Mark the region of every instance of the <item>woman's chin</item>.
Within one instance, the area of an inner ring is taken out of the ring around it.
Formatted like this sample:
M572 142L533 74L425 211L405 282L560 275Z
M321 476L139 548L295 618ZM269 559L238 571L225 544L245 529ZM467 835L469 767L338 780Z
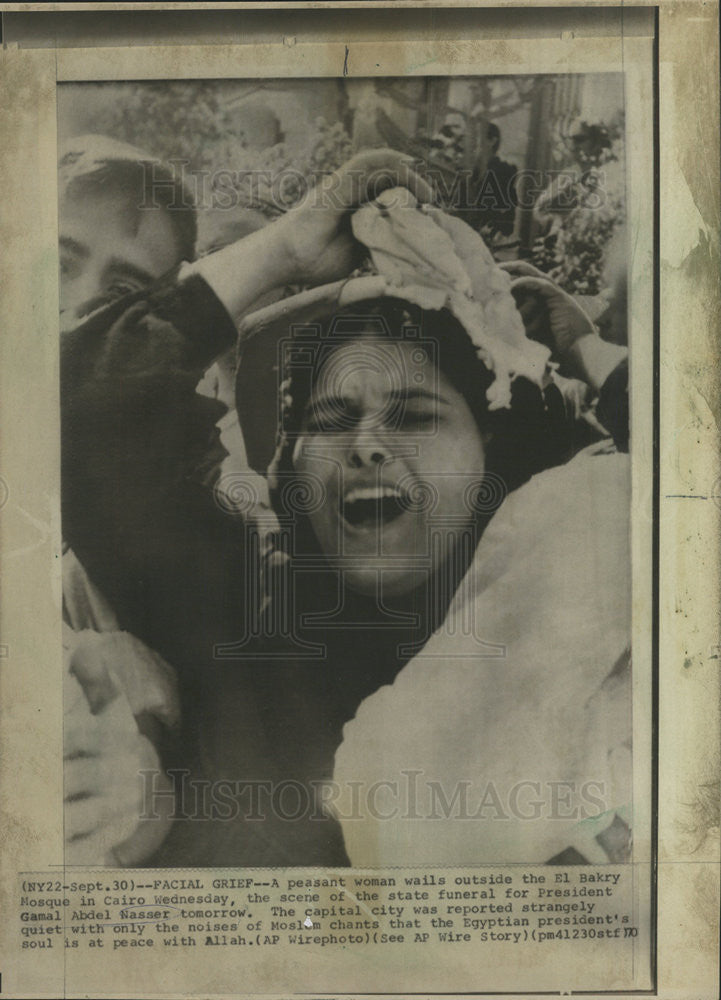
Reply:
M355 567L346 565L343 571L343 578L347 586L353 591L364 596L377 599L384 604L388 598L406 594L419 587L427 581L429 573L424 570L411 570L389 566L387 558L374 566L367 559L362 566Z

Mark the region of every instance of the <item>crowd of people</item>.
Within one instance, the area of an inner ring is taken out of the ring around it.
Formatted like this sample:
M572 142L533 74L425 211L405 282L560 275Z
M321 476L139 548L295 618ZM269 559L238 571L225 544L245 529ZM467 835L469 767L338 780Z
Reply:
M479 233L433 205L434 193L407 158L386 149L356 154L323 186L278 219L199 256L197 214L168 165L108 138L91 136L73 139L60 157L61 360L66 863L102 866L352 866L623 860L630 849L631 756L628 369L626 348L603 338L577 301L523 260L497 265ZM230 475L218 425L231 404L241 424L243 454ZM224 402L197 390L220 358Z

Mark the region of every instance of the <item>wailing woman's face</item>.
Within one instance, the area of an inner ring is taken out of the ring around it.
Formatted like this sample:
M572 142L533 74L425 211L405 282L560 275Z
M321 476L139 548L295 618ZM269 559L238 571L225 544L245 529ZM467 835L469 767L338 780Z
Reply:
M474 501L484 469L483 439L466 400L434 363L432 344L366 336L347 342L333 351L321 369L304 414L302 430L293 453L294 469L322 484L322 497L308 516L324 555L343 572L347 584L363 594L380 596L407 593L441 568L462 537L471 542L475 522Z

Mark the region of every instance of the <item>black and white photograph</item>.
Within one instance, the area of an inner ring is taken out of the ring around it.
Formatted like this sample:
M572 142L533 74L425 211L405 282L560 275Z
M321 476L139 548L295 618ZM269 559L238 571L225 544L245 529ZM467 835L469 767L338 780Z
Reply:
M0 397L0 991L4 996L209 997L659 996L660 1000L714 1000L719 962L719 627L718 204L718 10L704 3L561 6L328 2L118 6L2 14L0 145L2 204Z
M625 862L632 856L631 604L626 192L623 75L603 74L67 84L58 90L61 360L66 860L84 865L269 866Z

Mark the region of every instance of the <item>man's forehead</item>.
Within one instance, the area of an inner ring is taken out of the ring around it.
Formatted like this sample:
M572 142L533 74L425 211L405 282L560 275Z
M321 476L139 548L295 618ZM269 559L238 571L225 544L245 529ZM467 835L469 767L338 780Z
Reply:
M58 178L61 228L88 218L88 213L81 213L79 203L81 199L92 198L97 206L104 197L106 204L128 213L127 230L149 225L146 220L153 220L154 229L171 225L175 232L172 241L178 248L181 258L192 260L195 254L196 224L195 197L182 172L176 172L173 165L128 144L106 136L92 134L73 137L62 144L59 156Z
M129 237L135 237L143 226L147 227L146 220L154 222L154 229L168 213L160 207L142 207L142 192L134 184L119 182L95 185L71 185L61 195L59 205L60 237L77 230L86 230L93 227Z
M176 232L168 211L159 207L139 210L133 207L134 199L120 189L109 188L92 194L68 193L60 202L59 233L61 245L78 256L100 261L132 264L156 278L177 263L181 258Z

